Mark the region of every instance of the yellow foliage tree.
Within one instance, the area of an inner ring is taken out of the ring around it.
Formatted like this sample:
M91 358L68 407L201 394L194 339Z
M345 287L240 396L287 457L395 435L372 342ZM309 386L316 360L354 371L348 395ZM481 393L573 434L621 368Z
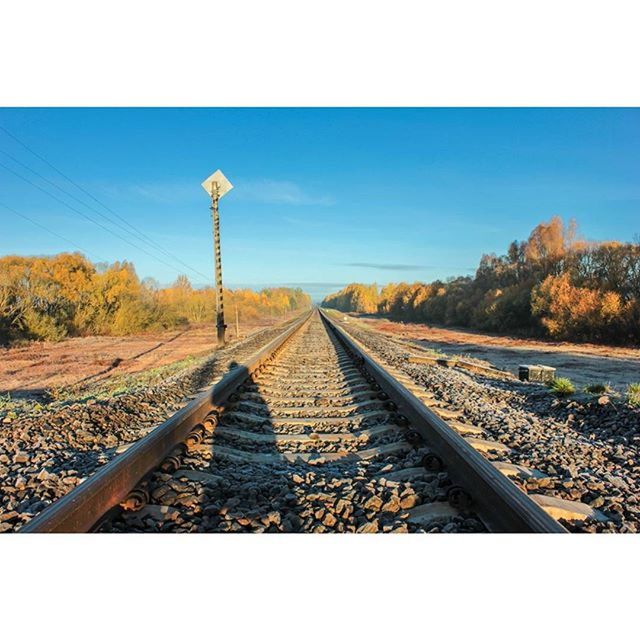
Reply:
M164 289L149 281L141 282L130 262L117 262L99 270L80 254L61 254L43 258L11 256L0 258L0 343L22 338L58 341L68 335L123 335L193 323L213 322L215 314L215 297L213 288L194 289L185 276L180 276L173 285ZM280 287L257 292L250 290L225 291L225 302L245 320L277 316L310 306L311 300L302 290Z

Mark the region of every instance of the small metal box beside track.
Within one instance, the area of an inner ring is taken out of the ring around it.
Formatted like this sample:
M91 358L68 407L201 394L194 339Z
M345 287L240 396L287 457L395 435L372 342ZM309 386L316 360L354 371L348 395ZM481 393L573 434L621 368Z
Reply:
M552 367L543 365L519 365L519 379L522 381L526 381L546 383L552 382L555 378L556 369Z

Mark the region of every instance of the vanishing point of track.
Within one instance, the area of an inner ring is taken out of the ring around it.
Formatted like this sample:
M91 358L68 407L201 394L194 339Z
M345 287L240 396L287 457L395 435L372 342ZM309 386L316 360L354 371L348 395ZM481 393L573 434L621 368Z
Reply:
M234 364L221 380L26 525L23 532L124 531L243 532L369 532L469 531L562 532L566 529L509 479L508 465L495 465L481 455L477 446L428 407L428 393L422 395L409 380L384 365L333 320L314 309L246 362Z

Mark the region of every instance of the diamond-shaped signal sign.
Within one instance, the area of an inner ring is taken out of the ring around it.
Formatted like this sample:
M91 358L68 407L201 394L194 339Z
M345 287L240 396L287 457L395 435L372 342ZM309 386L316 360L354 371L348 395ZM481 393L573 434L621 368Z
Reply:
M214 184L217 184L219 198L223 196L231 190L234 187L219 169L202 182L202 187L209 195L213 195Z

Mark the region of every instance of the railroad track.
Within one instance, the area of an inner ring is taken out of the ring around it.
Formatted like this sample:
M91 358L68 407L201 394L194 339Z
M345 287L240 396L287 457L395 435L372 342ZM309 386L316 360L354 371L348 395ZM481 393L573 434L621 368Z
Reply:
M479 438L472 428L432 408L428 390L420 389L401 372L385 365L334 321L316 310L305 316L243 364L236 363L224 378L21 529L25 532L69 531L364 532L474 531L555 532L567 531L551 514L563 516L562 505L540 503L517 487L508 476L535 473L525 468L491 461L484 454L501 446Z

